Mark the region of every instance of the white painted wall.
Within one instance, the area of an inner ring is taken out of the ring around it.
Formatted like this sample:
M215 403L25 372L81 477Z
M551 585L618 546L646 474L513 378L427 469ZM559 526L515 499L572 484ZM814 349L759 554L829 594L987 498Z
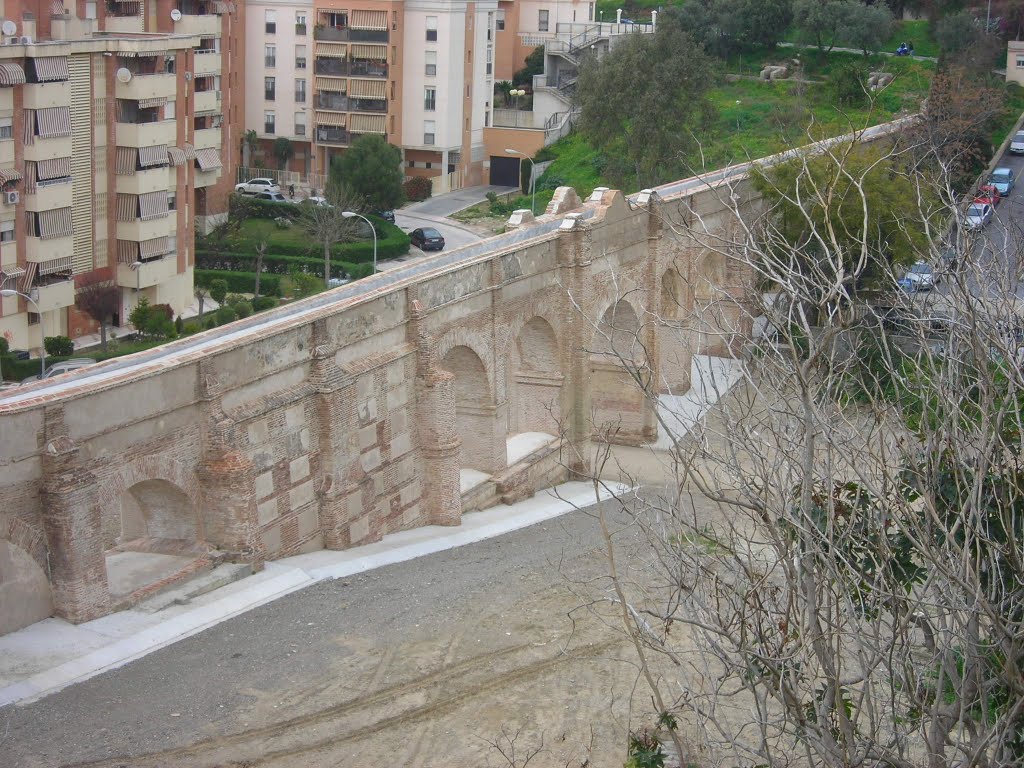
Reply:
M582 23L593 20L590 17L592 3L588 0L521 0L520 5L520 27L518 32L553 36L557 29L557 23ZM546 33L539 30L539 14L540 10L547 10L549 18L548 29Z

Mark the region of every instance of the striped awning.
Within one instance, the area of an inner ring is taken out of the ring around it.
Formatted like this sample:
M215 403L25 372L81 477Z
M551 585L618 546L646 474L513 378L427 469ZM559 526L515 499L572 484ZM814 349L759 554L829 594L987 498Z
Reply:
M315 54L317 57L334 58L345 58L347 54L347 44L332 42L317 42Z
M72 176L72 157L60 157L58 158L51 158L37 161L36 166L37 180L47 180Z
M139 167L146 168L168 164L167 145L156 145L149 147L140 147L138 151Z
M195 151L195 160L198 167L201 171L214 170L223 167L217 150L213 148L207 148L201 149Z
M318 91L326 91L342 93L347 93L347 80L343 78L339 78L320 76L315 77L315 84Z
M341 127L346 127L346 115L342 113L325 112L317 111L315 117L316 125L322 126Z
M23 277L25 273L25 269L17 266L7 266L9 267L0 268L0 288L7 284L7 280L16 281L19 277Z
M351 48L351 58L354 59L378 61L386 61L387 55L387 46L381 45L353 44Z
M23 69L19 64L13 63L2 63L0 66L0 86L12 86L26 83L26 77Z
M63 272L69 272L73 271L72 256L67 256L40 262L39 261L38 272L40 276Z
M38 267L38 263L34 262L27 262L22 280L22 292L26 294L30 292L33 285Z
M146 221L166 217L169 213L167 191L158 191L156 192L142 194L138 196L139 211L141 220Z
M349 96L355 98L386 99L386 81L382 80L370 80L352 79L350 82Z
M62 0L52 0L51 5L51 15L58 16L62 16L66 14L66 11Z
M39 82L66 81L70 79L68 63L68 57L64 56L50 56L48 57L37 57L31 60L34 64L36 77Z
M380 31L388 29L388 21L387 12L383 10L353 10L350 15L350 20L349 25L351 29L358 30L373 30Z
M193 145L189 143L185 143L182 147L182 151L183 150L187 159L192 160L196 159L196 151Z
M386 134L385 115L361 114L354 113L351 116L349 127L350 132L365 133L373 133Z
M177 147L168 147L167 150L168 158L171 165L176 167L184 165L187 161L187 160L184 150Z
M119 240L117 242L117 258L119 263L127 264L131 264L138 260L139 248L139 244L137 241Z
M54 209L38 212L38 218L39 238L44 239L49 239L61 237L68 237L73 234L72 215L72 207Z
M118 222L131 222L137 219L138 202L137 196L130 194L122 193L118 193L116 197L116 217Z
M167 97L155 97L153 98L140 99L138 102L138 108L150 108L164 106L167 102Z
M161 237L143 241L139 243L139 254L141 259L145 259L163 255L170 252L169 244L167 235Z
M222 114L222 110L212 109L208 110L202 110L196 111L191 115L194 117L207 117Z
M0 168L0 185L4 185L8 183L18 181L23 179L23 174L14 168Z
M41 138L47 138L71 136L71 124L70 107L66 106L36 109L36 116L37 135Z
M115 157L115 173L118 175L134 175L137 169L137 149L128 147L117 147Z

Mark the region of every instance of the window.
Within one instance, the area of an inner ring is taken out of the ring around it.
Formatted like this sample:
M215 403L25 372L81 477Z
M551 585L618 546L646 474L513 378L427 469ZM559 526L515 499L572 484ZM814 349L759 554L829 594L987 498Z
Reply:
M424 145L434 145L435 141L435 134L436 126L435 121L424 121Z
M13 118L9 117L4 118L0 118L0 139L13 139Z
M36 313L32 312L27 312L27 324L31 325L40 324L40 315Z
M168 211L176 211L176 193L168 191L167 194L167 201Z
M397 62L397 46L391 46L391 64L396 66Z
M493 25L494 13L488 13L487 18L487 41L490 42L493 40Z
M265 34L276 34L276 10L269 10L265 10Z
M432 87L426 87L424 91L424 111L435 111L436 107L436 88Z
M489 45L486 50L486 74L491 75L493 71L493 64L492 59L493 53L492 49Z
M437 72L437 51L425 51L425 72L426 76L436 76Z
M589 21L593 21L595 17L594 15L595 3L591 2L590 4L589 2L588 19Z
M306 136L306 117L305 112L300 111L295 113L295 128L294 132L296 136Z
M266 111L264 117L264 134L275 134L276 130L276 123L275 112L271 111Z
M490 127L490 111L485 111L485 117L484 126L486 127Z
M1019 68L1024 68L1024 56L1018 56L1016 59L1016 67Z
M539 10L538 27L538 31L545 32L549 30L549 10Z
M306 51L306 45L296 45L295 50L295 69L306 69L307 64Z
M164 108L164 120L171 120L175 119L176 111L176 103L172 100L165 103Z
M306 79L295 79L295 103L306 103Z
M426 40L433 42L438 40L437 25L437 16L426 16Z
M505 10L497 10L495 17L495 29L498 31L505 31Z
M331 12L321 13L322 17L326 17L326 26L342 29L348 27L348 14L346 10L341 12Z
M0 222L0 242L13 242L15 239L15 222L13 220L9 221Z
M265 46L265 67L276 67L276 46L269 44Z
M169 254L177 254L177 235L169 235L167 239L167 246Z
M270 101L274 101L276 96L276 79L273 77L265 77L265 84L264 88L265 94L265 100Z
M295 19L295 34L303 36L307 35L306 16L306 12L296 12Z

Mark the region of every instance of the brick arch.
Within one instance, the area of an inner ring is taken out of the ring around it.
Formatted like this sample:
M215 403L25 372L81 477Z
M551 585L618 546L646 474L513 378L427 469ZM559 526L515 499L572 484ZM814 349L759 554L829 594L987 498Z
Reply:
M445 367L443 362L451 350L457 347L465 347L472 351L482 364L491 393L495 397L495 376L493 368L492 357L489 343L480 341L477 334L465 328L455 328L443 335L437 342L437 359L441 367Z
M124 512L126 495L135 487L146 489L148 495L161 493L161 484L166 484L168 492L181 495L189 503L196 540L204 540L203 519L201 513L202 506L198 478L180 462L172 458L160 456L144 456L130 460L119 466L105 479L103 497L114 501L118 518L119 526Z
M690 309L689 299L690 287L676 265L672 263L662 274L660 282L660 301L659 312L662 320L679 320L684 319Z
M643 325L642 314L628 298L620 297L609 301L597 316L590 348L592 355L599 355L610 360L620 356L637 360L645 354L638 346Z
M507 432L513 434L536 432L557 436L561 431L564 372L562 355L563 349L553 323L541 314L524 315L514 328L510 329L510 340L507 345L508 367L508 389L510 396Z
M49 573L45 532L40 528L33 526L21 519L11 516L0 520L0 540L6 541L27 553L45 573Z

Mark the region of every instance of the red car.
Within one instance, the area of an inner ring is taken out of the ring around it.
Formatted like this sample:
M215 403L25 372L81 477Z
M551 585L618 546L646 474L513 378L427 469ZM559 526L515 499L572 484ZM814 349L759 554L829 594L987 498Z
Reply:
M1000 202L1001 198L999 191L995 186L990 184L980 186L973 202L992 205L994 207Z

